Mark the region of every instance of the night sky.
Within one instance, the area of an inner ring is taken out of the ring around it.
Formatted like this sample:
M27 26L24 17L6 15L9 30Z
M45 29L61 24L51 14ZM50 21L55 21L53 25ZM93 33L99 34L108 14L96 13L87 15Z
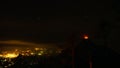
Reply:
M97 40L102 39L102 33L100 25L104 20L108 22L109 22L110 25L114 25L116 26L112 26L112 32L114 32L113 34L111 33L109 38L113 40L116 37L113 37L113 35L116 31L116 34L120 34L120 32L118 32L119 28L113 28L115 27L120 27L118 26L119 10L119 4L117 1L117 0L113 2L113 8L112 6L112 2L105 0L107 1L101 0L98 1L92 0L75 1L69 0L45 0L34 1L36 0L27 1L17 0L16 2L14 1L6 1L0 5L0 40L19 40L31 42L42 43L62 43L66 42L70 40L69 38L73 36L71 35L78 35L79 38L79 34L88 34L92 40ZM102 43L100 42L94 41L96 42L94 43ZM120 46L117 46L113 48L116 48Z

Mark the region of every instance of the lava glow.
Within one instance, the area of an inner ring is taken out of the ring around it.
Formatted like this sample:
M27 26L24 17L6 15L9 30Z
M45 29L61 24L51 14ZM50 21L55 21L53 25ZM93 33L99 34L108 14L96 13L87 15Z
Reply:
M88 39L89 38L86 34L84 37L84 39Z

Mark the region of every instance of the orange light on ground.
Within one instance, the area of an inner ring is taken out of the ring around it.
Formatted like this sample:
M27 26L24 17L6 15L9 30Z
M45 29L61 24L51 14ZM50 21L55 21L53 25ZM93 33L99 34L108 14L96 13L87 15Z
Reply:
M38 53L38 55L43 55L40 53Z
M0 57L2 57L4 56L0 54Z
M89 38L86 34L84 37L84 39L88 39Z
M17 50L19 49L15 49L15 52L19 51Z
M36 51L40 49L39 48L35 48Z
M5 58L14 58L18 57L18 54L13 53L9 53L3 56Z
M22 53L21 55L24 56L26 54Z
M33 51L32 53L29 54L34 55Z

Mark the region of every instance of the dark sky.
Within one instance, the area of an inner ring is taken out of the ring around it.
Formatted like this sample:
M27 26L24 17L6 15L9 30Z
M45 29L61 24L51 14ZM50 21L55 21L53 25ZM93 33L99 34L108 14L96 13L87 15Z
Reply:
M18 0L16 1L6 1L0 5L0 34L1 40L6 40L10 39L15 40L22 40L36 42L42 42L49 43L47 42L55 43L66 42L70 38L72 34L77 35L80 33L85 34L83 33L89 34L91 38L97 39L101 37L102 36L100 36L102 32L100 31L99 24L103 21L101 20L114 21L114 18L112 17L116 17L117 12L113 12L118 10L116 7L112 8L111 3L113 2L101 0L94 1L96 0L83 0L78 1L66 0L44 0L34 1L36 0L26 1Z

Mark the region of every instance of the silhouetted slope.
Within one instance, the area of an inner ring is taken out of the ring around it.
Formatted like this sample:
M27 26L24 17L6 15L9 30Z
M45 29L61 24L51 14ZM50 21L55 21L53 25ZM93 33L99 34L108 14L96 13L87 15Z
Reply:
M119 68L120 66L119 67L120 61L120 55L113 50L109 48L105 47L97 47L95 52L94 50L93 59L93 64L94 66L92 67L97 68L102 68L100 67L105 68L109 68L110 67L115 68Z
M92 63L93 63L92 67L95 68L107 68L111 67L118 68L118 65L120 67L119 65L120 61L119 56L120 58L120 55L115 52L111 49L105 46L100 46L102 47L94 45L90 40L83 40L75 47L74 51L75 49L75 68L90 68L89 65L90 58Z
M113 50L109 48L106 46L98 46L93 43L89 40L82 40L79 44L74 47L76 48L71 49L67 49L63 50L59 57L60 57L60 61L62 59L66 61L64 62L73 62L75 66L75 68L91 68L89 66L90 60L92 63L92 67L95 68L108 68L110 67L115 68L119 68L120 66L119 67L120 59L120 55ZM74 63L73 61L74 58ZM67 68L69 68L68 66ZM73 52L75 53L72 53Z

